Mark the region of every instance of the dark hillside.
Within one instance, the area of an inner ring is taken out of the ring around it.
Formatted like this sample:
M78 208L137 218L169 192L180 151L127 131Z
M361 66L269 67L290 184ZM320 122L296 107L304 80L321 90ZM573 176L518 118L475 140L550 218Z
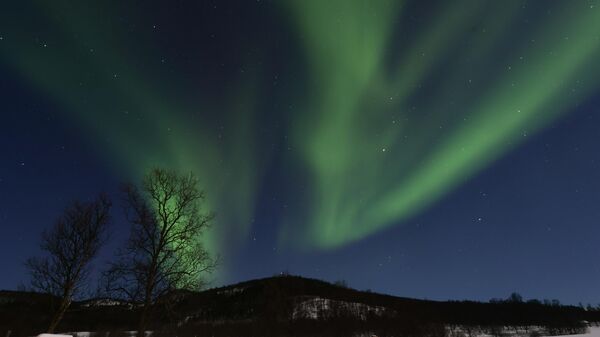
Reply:
M546 334L563 334L581 331L582 321L600 322L600 310L560 305L556 302L523 301L518 297L486 303L467 301L460 302L454 301L441 302L398 297L356 290L322 281L294 276L279 276L249 281L199 292L176 292L166 297L153 315L153 330L158 331L179 331L179 335L240 336L317 336L350 335L358 333L375 333L379 336L445 336L447 326L468 326L492 333L502 326L524 327L525 331L534 326L543 327ZM104 298L74 303L59 327L59 331L113 331L134 330L138 313L135 304ZM0 292L0 330L12 330L12 336L36 334L43 331L53 301L51 297L34 293ZM532 335L540 331L531 331Z

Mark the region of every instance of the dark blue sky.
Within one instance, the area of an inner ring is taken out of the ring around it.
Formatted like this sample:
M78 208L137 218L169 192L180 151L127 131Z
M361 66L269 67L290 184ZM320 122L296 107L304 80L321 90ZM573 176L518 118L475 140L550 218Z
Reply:
M11 4L0 18L0 87L0 264L2 271L0 289L14 289L28 278L23 263L30 256L39 254L38 241L42 230L49 228L70 200L91 198L104 190L114 199L112 238L96 263L100 269L127 235L128 228L121 211L119 189L121 182L139 179L133 163L155 156L169 157L175 153L162 145L167 140L151 133L145 123L120 126L111 117L137 112L127 104L145 95L128 94L127 85L144 82L129 81L124 90L108 80L99 79L95 68L75 54L71 44L89 35L113 48L101 61L115 69L115 80L128 73L116 59L129 57L137 62L127 63L181 102L166 105L174 109L145 115L143 121L175 119L186 120L193 113L176 111L180 104L189 108L198 99L211 109L203 117L215 137L258 143L256 153L249 155L234 142L218 148L224 156L194 160L251 160L256 174L248 225L243 233L232 235L242 227L224 225L217 249L224 257L223 273L213 285L235 282L286 272L333 281L344 280L352 287L401 296L434 299L464 299L487 300L517 291L525 298L556 299L566 303L600 304L600 89L589 83L585 95L560 107L562 114L536 132L523 131L514 146L417 214L382 228L361 239L330 249L309 248L298 250L279 241L281 229L295 203L303 203L311 175L302 172L289 125L302 111L310 81L300 43L291 39L293 28L284 24L288 19L273 2L201 2L194 5L185 1L100 5L105 11L96 13L99 22L110 21L111 31L95 31L91 23L74 22L70 31L51 20L30 22L26 18L57 15L64 20L78 14L77 10L50 12L40 4ZM429 19L428 13L439 13L440 3L432 2L426 5L410 4L404 17L410 24L395 24L399 41L410 43ZM527 34L522 25L535 24L541 5L532 10L522 8L515 16L522 20L509 34ZM237 191L225 182L208 189L219 193L219 200L235 205ZM428 84L412 98L411 104L426 106L438 89ZM493 20L495 14L486 12L465 26L464 37ZM502 50L510 55L511 44L502 39L493 58L485 61L504 67ZM232 165L233 170L211 171L226 174L229 181L244 181L246 166ZM28 44L39 44L39 48L53 48L62 61L27 48ZM238 131L234 118L252 126L254 137ZM255 109L251 115L230 106L237 100ZM222 222L238 220L217 205ZM435 68L424 84L448 73ZM129 129L143 146L122 136ZM75 90L72 86L79 75L87 80ZM64 80L51 71L51 67L65 73ZM110 45L109 33L121 44ZM449 59L458 51L444 51ZM192 131L202 135L207 126ZM186 137L180 135L177 144L185 143ZM587 69L589 73L598 73L600 68ZM429 123L428 114L420 122ZM392 44L390 50L403 48ZM126 152L129 162L121 160ZM48 73L38 70L48 66Z

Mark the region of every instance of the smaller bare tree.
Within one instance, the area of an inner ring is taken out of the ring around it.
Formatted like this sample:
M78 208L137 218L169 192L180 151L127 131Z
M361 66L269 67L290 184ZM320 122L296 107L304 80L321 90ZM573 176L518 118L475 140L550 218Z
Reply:
M142 304L138 332L138 336L143 336L148 324L149 317L158 300L165 300L175 290L196 290L201 288L203 284L202 274L214 270L217 261L212 258L200 240L204 230L209 227L212 214L202 213L200 207L205 195L198 188L197 180L192 174L180 175L175 172L155 168L145 176L141 189L133 185L126 185L124 189L126 202L126 216L131 225L131 234L124 249L120 253L118 259L105 274L105 288L110 293Z
M54 331L69 307L74 297L78 296L85 286L90 270L90 263L106 241L111 201L104 195L100 195L97 199L91 202L74 202L66 208L51 230L43 232L40 247L47 254L42 257L34 257L27 260L26 264L31 276L31 286L34 290L51 294L59 298L58 306L52 317L48 330L49 334Z

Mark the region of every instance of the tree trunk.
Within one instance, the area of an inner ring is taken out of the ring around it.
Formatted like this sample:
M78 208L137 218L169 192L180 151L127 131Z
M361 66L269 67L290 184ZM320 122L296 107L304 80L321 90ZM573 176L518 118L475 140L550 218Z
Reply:
M145 333L147 326L147 321L150 311L152 303L152 297L154 280L156 276L156 271L155 273L157 262L157 256L152 256L152 262L150 267L148 280L146 281L145 288L144 306L142 312L139 323L138 332L137 337L145 337Z
M150 303L146 302L145 301L144 305L140 318L138 329L137 337L145 337L145 333L147 326L147 321L150 307Z
M58 325L62 319L64 315L64 314L70 305L71 304L71 300L67 297L66 297L61 300L60 306L54 315L50 324L47 332L50 333L54 333L55 330Z

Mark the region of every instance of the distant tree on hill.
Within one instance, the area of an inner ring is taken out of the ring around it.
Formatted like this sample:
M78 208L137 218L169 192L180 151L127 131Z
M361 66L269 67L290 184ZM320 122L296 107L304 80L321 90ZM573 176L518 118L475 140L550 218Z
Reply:
M144 177L141 188L131 184L124 186L126 216L131 226L131 234L125 247L119 254L119 258L104 275L106 289L112 293L143 304L138 329L139 336L143 336L147 328L150 315L158 301L164 300L176 290L199 290L203 285L202 274L215 270L216 262L204 247L200 239L204 231L209 227L213 215L199 211L205 196L198 188L198 182L193 174L181 175L174 172L155 168Z
M523 298L522 297L519 293L515 292L514 292L508 297L507 301L509 302L516 303L521 303L523 302Z
M47 254L42 257L34 257L27 260L26 264L31 276L30 283L33 290L51 294L59 298L58 307L53 315L47 331L53 333L72 301L84 288L90 268L90 263L106 241L111 203L106 196L101 195L93 202L75 202L65 209L63 214L49 231L43 231L40 247Z
M339 287L345 288L349 288L347 281L343 280L338 280L334 282L334 286L335 285Z

